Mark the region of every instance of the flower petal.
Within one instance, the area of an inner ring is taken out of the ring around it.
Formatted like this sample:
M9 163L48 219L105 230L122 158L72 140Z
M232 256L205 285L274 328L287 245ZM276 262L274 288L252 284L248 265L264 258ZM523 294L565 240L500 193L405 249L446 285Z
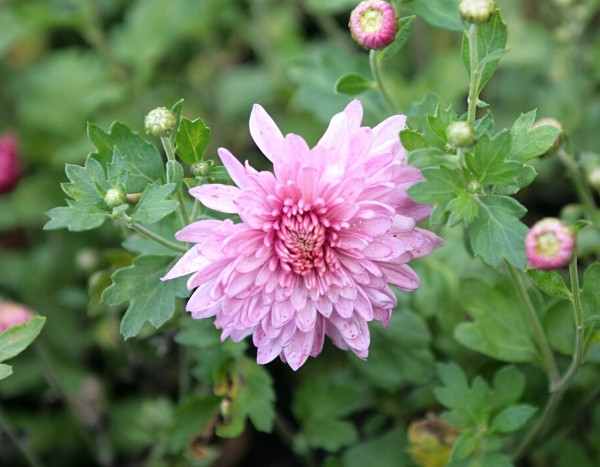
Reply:
M238 213L238 209L234 202L234 201L241 192L239 188L227 185L217 184L204 184L190 189L189 193L203 203L207 208L226 213Z
M247 178L247 170L230 151L224 148L218 148L217 152L223 164L231 178L238 187L243 189L248 185Z
M276 124L261 105L255 104L251 112L249 126L251 136L261 151L271 162L276 163L282 162L281 151L280 152L284 137Z

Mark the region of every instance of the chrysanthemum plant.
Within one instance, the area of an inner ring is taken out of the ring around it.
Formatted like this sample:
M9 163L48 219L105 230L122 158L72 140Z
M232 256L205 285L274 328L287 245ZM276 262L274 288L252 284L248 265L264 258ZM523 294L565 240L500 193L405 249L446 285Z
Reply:
M273 165L273 171L258 171L222 147L216 157L204 155L211 131L201 120L182 117L182 102L150 113L145 121L150 138L159 138L163 151L118 121L106 131L91 123L87 133L95 148L83 166L66 165L68 205L50 210L47 229L92 230L109 221L123 229L127 264L116 267L101 295L106 305L127 307L120 323L124 339L150 334L149 327L175 329L174 340L182 346L181 401L165 431L161 447L167 453L190 452L191 441L209 444L213 433L226 438L241 434L248 418L258 431L274 430L275 396L267 364L278 357L294 370L316 364L327 340L350 355L346 367L360 376L353 380L344 372L337 383L324 379L325 371L297 389L292 410L300 428L295 435L279 415L275 426L298 454L310 458L311 449L321 448L333 455L358 442L361 431L344 417L361 408L380 410L382 419L372 418L366 433L395 415L383 407L401 396L400 388L424 386L427 392L409 391L417 407L436 411L425 420L415 412L406 450L421 465L509 465L524 456L553 429L556 409L598 337L600 264L587 260L581 281L573 237L595 219L591 189L577 161L564 150L559 129L552 125L535 126L536 110L519 115L510 128L496 129L492 112L479 96L506 52L507 27L493 1L440 1L414 2L413 11L439 26L464 31L461 54L470 80L465 113L460 113L430 94L412 109L421 126L407 127L381 72L409 38L415 16L396 17L386 2L371 1L356 11L369 17L351 19L352 37L369 50L372 78L350 71L337 81L335 92L356 95L375 90L390 116L374 127L364 126L359 98L333 116L321 139L311 148L298 134L283 135L265 109L258 105L250 110L250 132L259 149ZM566 219L571 225L554 239L551 229L525 244L529 229L521 220L527 210L514 196L535 180L536 172L530 162L552 150L565 160L583 199L581 219ZM545 401L523 396L529 379L539 384L535 367L547 376ZM468 379L460 363L479 357L483 375ZM432 344L429 326L447 332ZM390 444L406 438L402 430L391 430ZM550 264L559 271L528 268L528 264ZM368 401L379 391L388 402Z

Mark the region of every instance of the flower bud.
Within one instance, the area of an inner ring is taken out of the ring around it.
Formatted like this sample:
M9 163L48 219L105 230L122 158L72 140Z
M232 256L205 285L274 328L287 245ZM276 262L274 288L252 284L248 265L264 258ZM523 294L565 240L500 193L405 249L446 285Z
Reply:
M107 190L105 197L104 195L104 200L107 206L111 208L117 207L126 202L126 198L125 194L122 189L118 188L111 188Z
M6 302L0 301L0 333L12 327L29 321L33 316L32 312L24 306L16 303Z
M588 182L595 190L600 191L600 167L596 167L589 171L587 175Z
M408 429L408 439L410 445L408 451L411 456L419 465L431 467L443 467L448 464L453 446L456 440L460 435L460 431L454 426L432 413L428 413L425 419L416 420L411 423Z
M17 142L15 137L11 134L6 134L0 137L0 194L11 191L16 185L20 179L21 171L20 163L17 148Z
M544 218L536 223L529 231L525 240L525 246L529 267L537 269L555 269L565 266L571 259L575 246L575 234L573 230L558 218Z
M488 22L496 8L495 0L462 0L459 6L459 11L461 18L470 23L478 24Z
M452 123L447 127L446 132L447 137L449 142L456 147L467 147L472 145L476 140L476 134L474 129L472 125L467 122L463 121L457 121Z
M559 147L562 142L564 138L564 129L561 123L557 120L553 118L543 118L536 121L531 127L532 130L544 126L552 126L558 129L559 131L558 135L553 142L552 146L548 150L546 153L547 154L555 150Z
M157 137L168 136L174 131L176 124L176 118L172 111L164 107L159 107L149 112L144 119L146 133Z
M210 160L203 160L195 162L191 165L190 170L195 177L204 177L208 175L210 171L214 164L214 161Z
M351 12L349 26L353 39L361 46L366 49L381 49L389 45L394 41L399 25L397 16L393 7L390 3L382 0L364 0Z

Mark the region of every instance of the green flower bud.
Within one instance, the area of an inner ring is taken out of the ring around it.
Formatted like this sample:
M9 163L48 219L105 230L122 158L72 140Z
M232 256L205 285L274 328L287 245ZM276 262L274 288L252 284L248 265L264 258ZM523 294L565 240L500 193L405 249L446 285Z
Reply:
M597 168L593 168L589 173L588 171L587 177L589 184L596 190L600 191L600 167L595 167Z
M470 23L478 24L488 22L496 8L495 0L463 0L459 5L459 11L461 18Z
M565 135L564 129L561 123L557 120L553 118L543 118L536 121L531 127L532 130L543 126L553 126L559 130L558 136L554 140L552 145L545 154L547 154L555 150L559 147L563 140Z
M208 175L210 171L214 164L214 161L210 160L205 160L195 162L191 165L190 169L192 173L195 177L204 177Z
M146 133L157 137L168 136L174 131L176 124L176 118L172 111L164 107L159 107L149 112L144 119Z
M446 133L449 142L456 147L467 147L473 145L476 140L476 134L474 129L472 125L467 122L463 121L452 122L447 128Z
M118 188L111 188L107 190L107 191L104 197L104 201L109 208L113 208L125 203L126 202L126 198L125 194L122 189Z

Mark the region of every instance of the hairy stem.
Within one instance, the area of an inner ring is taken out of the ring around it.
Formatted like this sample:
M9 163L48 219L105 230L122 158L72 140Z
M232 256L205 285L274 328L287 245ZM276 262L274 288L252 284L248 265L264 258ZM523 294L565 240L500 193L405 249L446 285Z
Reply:
M469 85L467 122L473 125L476 118L476 110L479 103L479 88L481 76L481 70L479 65L478 52L478 24L471 24L467 32L466 32L469 45L470 80Z
M177 188L176 196L178 203L178 211L182 225L182 226L186 226L190 224L190 217L186 207L185 202L183 191L183 187L181 186ZM168 160L175 162L175 151L171 139L167 136L161 136L161 142L165 151Z

